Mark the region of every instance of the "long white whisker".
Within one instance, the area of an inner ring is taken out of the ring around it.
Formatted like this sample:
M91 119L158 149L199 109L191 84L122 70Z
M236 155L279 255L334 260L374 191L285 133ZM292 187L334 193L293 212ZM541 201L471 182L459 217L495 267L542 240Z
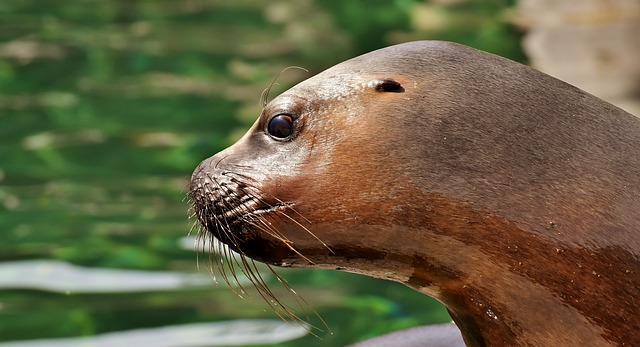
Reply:
M266 265L269 270L286 290L296 304L289 305L279 299L269 287L255 261L247 257L243 250L243 243L247 232L255 232L272 238L286 247L307 263L314 264L311 260L297 250L294 244L276 227L265 218L274 219L283 218L313 237L331 252L329 246L322 241L305 225L311 223L289 204L260 190L253 182L250 176L231 171L221 171L217 169L220 162L216 164L217 174L200 172L205 178L196 186L193 182L190 187L190 192L186 199L193 205L189 210L189 218L196 220L189 230L189 234L196 231L196 248L204 251L207 244L209 255L209 271L216 282L218 274L237 297L252 299L240 280L240 274L244 275L251 283L259 295L280 318L290 323L302 326L315 336L314 330L322 330L308 323L310 311L317 316L329 332L330 330L320 315L270 266ZM242 166L242 171L247 172L250 168ZM217 241L217 237L229 246ZM232 249L238 251L238 255L234 255ZM297 313L302 312L306 319Z

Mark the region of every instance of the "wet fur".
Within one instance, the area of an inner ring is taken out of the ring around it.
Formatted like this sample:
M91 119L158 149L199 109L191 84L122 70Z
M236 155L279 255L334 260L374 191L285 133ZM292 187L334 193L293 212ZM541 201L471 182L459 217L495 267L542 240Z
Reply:
M250 268L245 256L275 265L330 268L396 280L434 297L446 304L469 346L510 345L640 345L640 218L640 119L570 85L522 65L460 45L440 42L413 42L373 52L338 65L294 87L266 105L259 120L238 143L202 163L193 175L190 190L194 211L207 237L215 236L243 255L241 267ZM296 136L287 141L273 141L264 130L270 116L284 111L296 116Z

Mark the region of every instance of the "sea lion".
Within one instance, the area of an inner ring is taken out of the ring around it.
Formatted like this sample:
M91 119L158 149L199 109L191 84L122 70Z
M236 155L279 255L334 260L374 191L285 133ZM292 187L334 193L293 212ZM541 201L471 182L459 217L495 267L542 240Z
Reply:
M469 346L640 346L640 119L557 79L510 60L454 43L425 41L390 46L343 62L297 85L269 102L252 128L237 143L201 163L191 177L190 194L194 211L205 235L215 237L243 255L272 265L337 269L401 282L444 303Z

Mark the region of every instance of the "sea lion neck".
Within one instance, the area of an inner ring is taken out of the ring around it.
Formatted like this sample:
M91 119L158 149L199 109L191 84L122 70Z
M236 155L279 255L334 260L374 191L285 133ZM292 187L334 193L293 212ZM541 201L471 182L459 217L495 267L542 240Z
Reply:
M576 245L571 247L554 237L554 225L549 225L549 233L533 233L524 226L490 211L477 209L466 203L435 194L417 195L413 193L411 205L425 208L405 207L393 217L393 213L363 215L366 224L343 219L339 225L331 225L332 232L340 240L339 244L328 244L334 253L326 253L326 258L312 256L313 251L305 252L319 267L337 269L401 282L444 303L471 346L620 345L634 336L637 323L637 306L627 298L637 297L638 259L620 247L587 248ZM612 323L625 334L619 335L607 329ZM315 225L314 231L323 234L323 225ZM399 201L408 201L400 196Z

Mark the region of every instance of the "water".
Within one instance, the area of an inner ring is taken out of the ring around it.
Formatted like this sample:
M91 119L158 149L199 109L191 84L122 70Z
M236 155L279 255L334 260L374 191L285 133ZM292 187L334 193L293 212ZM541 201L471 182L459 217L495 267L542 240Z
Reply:
M316 338L303 328L285 324L251 292L241 301L223 284L217 285L209 274L206 255L195 252L187 236L193 222L187 220L186 187L191 172L200 161L235 141L260 113L259 94L284 67L304 63L311 73L291 69L280 77L271 95L341 60L386 44L389 33L411 30L409 17L414 1L333 2L294 1L269 4L246 0L227 3L220 1L85 1L45 2L34 0L5 0L0 3L0 346L78 346L135 345L158 346L246 345L260 343L265 346L338 346L398 329L449 319L440 304L399 284L332 271L281 269L280 273L328 324L333 333L316 331ZM265 278L280 298L288 295L265 268ZM464 36L480 45L496 41ZM320 327L323 323L311 313L309 323ZM364 10L371 21L361 21Z

